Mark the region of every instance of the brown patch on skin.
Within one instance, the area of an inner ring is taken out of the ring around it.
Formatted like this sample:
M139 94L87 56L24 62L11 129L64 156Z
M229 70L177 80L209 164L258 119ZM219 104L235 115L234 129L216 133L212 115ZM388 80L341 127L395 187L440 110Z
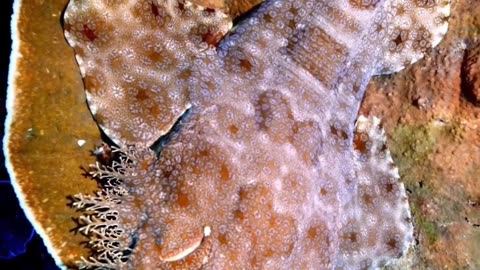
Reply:
M342 237L342 239L347 240L353 243L357 242L357 233L355 232L347 232L349 233L345 233Z
M65 31L70 32L72 28L72 25L69 23L65 23L64 28Z
M159 52L151 50L147 52L146 57L152 61L154 63L161 63L165 61L165 60L169 58L169 55L165 55L165 52Z
M361 85L359 83L355 82L353 86L353 91L354 93L358 93L360 91L361 87Z
M219 178L223 181L227 181L230 180L230 173L227 166L224 163L221 167L221 171L220 172L221 178Z
M59 19L68 0L39 1L25 2L21 5L17 30L20 42L20 54L23 58L17 58L16 77L13 82L11 93L15 98L13 119L9 128L7 148L10 165L13 170L12 181L16 182L22 191L18 196L25 204L40 228L49 231L46 241L51 243L61 261L67 265L72 265L81 256L88 257L87 250L80 244L86 240L79 234L72 234L71 230L77 226L71 218L79 216L76 210L65 206L69 203L67 196L81 192L90 193L97 189L95 181L85 178L81 166L86 167L96 161L91 152L101 141L98 129L85 103L83 84L71 48L66 44ZM79 139L85 140L86 144L80 147L76 144Z
M383 25L381 23L377 23L375 26L375 30L377 33L380 32L385 29Z
M140 102L142 102L148 100L150 98L147 90L139 89L138 90L138 91L136 95L135 94L135 99Z
M239 129L236 125L230 125L228 129L229 129L230 132L234 135L236 135L238 133Z
M206 7L205 12L209 14L213 14L216 10L212 8L207 8Z
M348 139L348 135L345 130L341 129L337 129L335 126L331 125L330 128L330 130L331 134L335 136L336 138L345 140Z
M354 144L354 149L358 151L363 154L365 154L367 151L367 141L362 139L362 135L364 136L368 135L364 133L355 133L354 137L353 146Z
M83 25L83 29L82 33L92 42L96 40L97 36L93 30L88 27L89 26L85 24Z
M192 73L190 69L186 69L184 70L178 75L179 79L185 80L189 78L189 76L190 78Z
M202 41L206 43L210 46L215 47L220 41L224 36L224 34L220 32L215 33L211 33L211 31L206 32L208 33L202 35Z
M394 250L397 249L397 245L398 241L393 238L392 238L388 240L387 245L390 250Z
M244 71L250 72L252 70L253 66L250 61L246 59L242 59L241 61L240 59L240 65Z
M266 23L272 23L273 19L273 18L270 14L266 13L263 15L263 19L264 19Z
M393 192L394 186L394 184L392 183L387 183L385 186L385 191L386 189L387 193L389 193Z
M164 25L172 20L171 16L167 12L164 7L156 4L154 0L149 3L144 2L146 1L141 2L139 1L132 11L135 16L141 18L142 22L146 25L153 27L163 27ZM145 10L150 10L150 12L145 12ZM111 6L114 3L110 3Z
M371 205L373 204L373 200L372 196L368 194L365 194L362 196L362 200L366 203L364 204Z
M298 9L294 7L291 7L289 10L289 12L293 14L294 16L298 14Z
M227 245L228 243L228 241L226 233L219 233L217 238L220 244L223 245Z
M269 200L265 201L261 198L270 198L271 192L269 188L263 185L253 185L240 188L239 194L239 203L244 206L247 211L242 213L243 229L246 236L251 240L252 250L257 250L251 261L251 266L264 265L269 258L281 256L287 258L292 251L294 246L293 236L296 229L295 222L290 216L277 213L273 210L273 203ZM281 249L273 249L270 247L260 248L268 242L270 246L281 247ZM272 237L269 232L273 232L277 237ZM254 209L259 209L259 211L251 211Z
M295 20L289 20L287 24L286 24L290 29L295 30L296 28L296 24Z
M318 235L317 230L315 227L310 227L307 232L308 237L311 241L312 240L316 239L317 235Z
M400 5L397 9L396 11L397 11L396 15L401 16L405 14L406 12L405 6L404 5Z
M95 93L100 90L99 85L100 87L100 84L97 79L96 77L87 75L84 80L85 84L85 88L89 90L90 92Z
M178 192L177 197L178 195L177 201L177 205L183 208L186 207L190 206L191 203L189 198L187 194L185 194L182 192Z
M245 219L245 213L244 213L239 209L238 209L234 211L234 215L235 219L237 219L241 222L243 222Z
M159 116L161 112L161 110L160 105L156 104L154 105L153 106L149 108L150 115L155 116Z

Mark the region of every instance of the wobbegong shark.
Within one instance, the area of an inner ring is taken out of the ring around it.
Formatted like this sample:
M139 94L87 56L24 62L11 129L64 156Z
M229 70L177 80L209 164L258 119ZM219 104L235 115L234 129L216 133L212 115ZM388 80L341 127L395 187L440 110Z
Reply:
M357 115L367 84L372 76L395 73L424 57L440 42L447 31L450 2L441 0L341 0L331 1L309 0L266 0L236 22L224 11L181 0L70 0L64 15L65 38L73 48L84 83L88 106L98 126L116 145L111 148L117 157L113 163L92 165L91 175L103 182L103 188L94 194L75 194L73 206L85 212L80 219L80 230L87 238L93 256L79 259L80 268L105 269L379 269L405 254L413 242L413 227L406 193L386 144L386 136L378 118Z

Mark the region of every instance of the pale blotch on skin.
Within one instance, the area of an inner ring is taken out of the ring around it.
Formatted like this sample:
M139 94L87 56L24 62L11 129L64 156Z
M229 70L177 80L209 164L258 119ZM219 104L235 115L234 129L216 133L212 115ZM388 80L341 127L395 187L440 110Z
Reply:
M337 0L266 1L222 40L211 42L203 49L182 50L183 46L202 46L202 38L193 31L180 32L173 42L170 30L159 30L154 34L111 44L120 35L131 35L153 27L179 27L188 21L192 29L207 16L212 16L211 29L225 29L222 14L214 10L206 11L182 1L131 1L124 1L128 8L120 8L112 1L72 1L66 11L67 38L76 50L89 97L89 103L98 119L102 110L100 125L113 140L121 145L121 160L110 167L95 166L94 175L109 182L104 189L94 196L76 195L76 207L86 210L82 227L97 255L83 260L84 266L123 269L264 269L378 269L403 255L412 243L412 223L405 190L385 143L385 135L377 118L356 118L365 88L372 75L395 72L423 57L446 34L450 3L443 1L384 0L374 1ZM148 146L171 127L186 108L186 100L191 108L173 131L157 156ZM153 127L158 124L145 109L160 105L162 114L169 115L160 132ZM146 58L143 65L140 55L146 52L144 44L164 45L153 60ZM145 99L139 100L144 78L150 78L161 91L150 91ZM89 74L104 81L92 91ZM124 83L128 79L130 88L111 88L112 83ZM135 65L124 66L124 62L142 63L140 72ZM109 21L116 21L125 28L114 27ZM172 99L179 92L187 98ZM160 80L166 73L169 80ZM110 220L103 213L111 213Z

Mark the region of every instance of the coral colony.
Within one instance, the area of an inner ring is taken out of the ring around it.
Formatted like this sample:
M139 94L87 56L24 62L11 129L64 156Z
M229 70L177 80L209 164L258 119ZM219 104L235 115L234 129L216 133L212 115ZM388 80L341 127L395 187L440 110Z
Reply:
M65 36L74 49L84 82L89 106L99 126L119 147L111 150L119 156L111 165L96 164L91 173L104 182L104 188L93 195L77 194L73 205L84 211L80 229L89 239L92 256L81 260L81 267L124 269L331 269L378 269L404 254L412 242L412 223L405 190L385 143L385 135L377 118L356 117L367 83L373 75L393 73L418 60L439 43L446 32L450 3L442 0L327 0L266 0L232 29L232 19L219 10L204 8L182 0L71 0L64 15ZM162 144L154 152L152 145L161 137Z

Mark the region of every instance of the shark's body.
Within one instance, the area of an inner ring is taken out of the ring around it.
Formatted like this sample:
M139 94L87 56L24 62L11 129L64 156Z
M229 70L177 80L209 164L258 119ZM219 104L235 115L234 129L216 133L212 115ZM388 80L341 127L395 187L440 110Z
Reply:
M373 75L397 71L421 58L427 50L438 43L448 28L443 19L449 14L449 4L441 1L359 1L353 0L323 1L266 1L222 40L216 37L227 29L230 21L218 11L203 10L182 1L123 1L121 7L108 1L86 1L74 0L68 6L65 17L67 39L76 50L91 109L106 134L123 147L136 145L127 162L122 164L120 192L113 193L122 203L108 206L118 219L114 221L103 220L102 226L117 226L124 229L118 235L121 248L93 248L103 254L120 254L135 242L132 254L122 260L92 258L91 266L112 265L120 269L176 268L193 269L203 266L207 269L377 269L405 253L413 238L411 221L406 194L385 144L385 137L376 118L360 118L355 129L358 109L368 82ZM147 148L161 136L166 134L188 108L190 113L183 118L157 157ZM79 208L92 205L92 198L78 195ZM109 176L110 172L100 169L99 176ZM87 228L92 220L85 219Z

